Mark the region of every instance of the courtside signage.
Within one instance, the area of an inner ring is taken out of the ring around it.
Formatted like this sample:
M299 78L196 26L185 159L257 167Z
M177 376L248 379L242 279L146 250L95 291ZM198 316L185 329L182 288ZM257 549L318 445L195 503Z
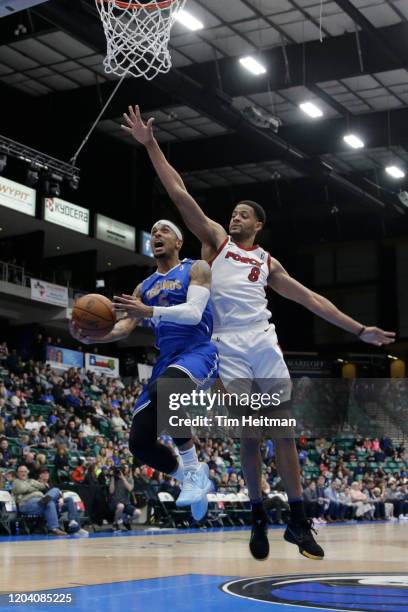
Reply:
M85 369L98 374L102 374L106 376L115 378L119 377L119 359L112 357L104 356L97 354L93 354L85 353Z
M36 199L36 192L35 190L0 176L0 205L17 211L35 217Z
M136 231L134 227L112 219L100 214L97 214L95 224L95 237L100 240L113 244L134 252L135 248Z
M44 220L67 228L80 233L88 235L89 233L89 210L69 202L53 197L55 198L44 198Z
M37 301L62 307L68 307L68 288L43 281L38 279L30 278L31 288L31 299Z

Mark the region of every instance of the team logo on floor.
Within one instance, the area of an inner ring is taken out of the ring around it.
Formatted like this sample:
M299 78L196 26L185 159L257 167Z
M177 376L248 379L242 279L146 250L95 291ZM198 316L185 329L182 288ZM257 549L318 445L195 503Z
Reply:
M230 581L219 587L226 593L250 600L265 602L301 608L310 608L343 612L408 612L408 573L404 575L387 573L383 574L335 574L313 575L293 575L273 577L265 577L241 579Z

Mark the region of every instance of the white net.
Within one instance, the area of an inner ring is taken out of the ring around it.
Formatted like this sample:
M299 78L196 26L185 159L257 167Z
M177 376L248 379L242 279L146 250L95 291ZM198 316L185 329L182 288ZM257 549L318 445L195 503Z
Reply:
M167 0L163 1L153 0L146 2L139 1L101 0L95 0L102 21L107 42L107 52L104 62L105 72L121 76L128 74L137 77L144 76L147 80L151 80L160 73L167 73L172 68L171 57L168 47L171 29L176 19L178 13L184 6L187 0Z

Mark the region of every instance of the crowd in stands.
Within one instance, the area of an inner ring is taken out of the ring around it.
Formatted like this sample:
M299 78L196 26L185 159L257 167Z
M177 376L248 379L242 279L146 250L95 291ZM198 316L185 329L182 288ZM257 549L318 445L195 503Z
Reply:
M43 363L40 346L31 359L24 359L4 342L0 344L0 488L13 494L21 510L36 511L43 515L51 533L66 532L58 526L58 515L64 510L68 512L69 528L79 527L78 515L72 505L60 492L74 485L84 485L93 491L93 520L100 523L109 520L120 530L140 519L140 509L151 492L167 492L175 499L180 492L179 482L135 461L127 447L133 406L142 389L142 384L137 380L124 381L73 368L60 373ZM317 523L343 521L352 519L385 520L408 518L408 454L403 445L396 445L386 436L370 439L349 431L346 435L334 439L299 437L298 447L307 513ZM226 495L239 494L242 501L247 493L241 470L238 439L196 439L199 459L208 463L215 493ZM272 522L281 524L286 520L289 507L276 466L273 441L267 439L263 446L264 475L262 484L265 503ZM161 444L172 445L172 440L163 434Z

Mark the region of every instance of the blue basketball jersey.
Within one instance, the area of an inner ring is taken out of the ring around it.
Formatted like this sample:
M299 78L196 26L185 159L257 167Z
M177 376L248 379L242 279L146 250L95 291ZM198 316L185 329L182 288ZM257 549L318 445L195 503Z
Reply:
M210 299L205 309L200 323L196 325L189 325L166 322L152 318L157 347L162 354L173 354L189 350L194 346L210 341L213 329L213 317ZM190 283L190 270L196 260L186 259L165 274L155 272L142 283L141 292L141 298L144 304L151 306L159 306L163 307L181 304L186 302L188 288Z

